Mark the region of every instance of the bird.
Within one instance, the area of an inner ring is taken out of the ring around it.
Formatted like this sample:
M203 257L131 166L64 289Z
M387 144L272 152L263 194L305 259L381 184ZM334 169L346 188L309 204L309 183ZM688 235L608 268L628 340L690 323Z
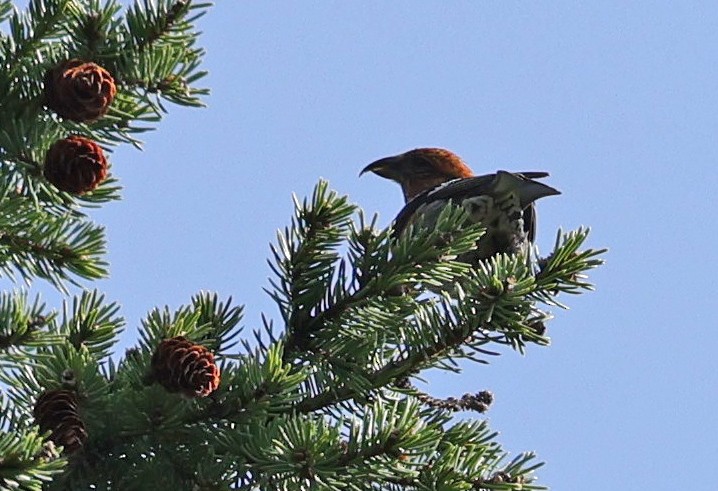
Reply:
M433 228L442 210L449 202L464 208L472 222L480 222L487 230L478 241L475 250L456 259L473 264L501 253L516 254L525 250L534 240L536 232L536 215L534 202L540 198L560 194L559 190L535 180L548 177L548 172L522 172L516 173L500 170L493 174L476 176L463 159L453 152L442 148L417 148L400 154L379 159L369 164L360 172L360 176L368 172L396 182L400 185L404 196L405 204L393 221L393 234L396 238L402 235L418 216L423 216L423 227Z

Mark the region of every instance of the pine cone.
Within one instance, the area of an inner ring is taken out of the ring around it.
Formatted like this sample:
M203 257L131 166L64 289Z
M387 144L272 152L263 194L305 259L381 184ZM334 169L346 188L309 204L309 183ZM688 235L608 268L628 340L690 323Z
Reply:
M106 69L92 62L86 62L76 59L72 59L61 63L47 71L44 81L45 105L62 117L77 122L88 122L98 119L106 113L114 98L116 91L114 79Z
M170 392L180 392L187 397L206 397L218 387L220 380L220 372L214 361L214 355L205 347L191 342L181 336L163 340L158 347L153 355L151 362L153 378Z
M82 194L93 190L106 178L108 165L102 148L92 140L76 135L56 141L47 152L45 160L44 174L47 180L60 190L74 194Z
M85 444L87 437L87 433L83 422L78 413L78 405L76 392L69 390L58 389L44 392L37 400L34 409L34 414L36 422L42 431L51 431L50 440L57 445L62 445L66 453L73 453Z

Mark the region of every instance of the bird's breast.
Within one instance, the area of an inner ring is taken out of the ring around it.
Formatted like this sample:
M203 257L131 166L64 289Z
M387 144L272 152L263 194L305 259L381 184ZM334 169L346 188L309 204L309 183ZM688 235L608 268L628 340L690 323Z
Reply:
M466 262L474 262L479 259L485 259L499 252L515 253L524 247L528 239L527 230L524 221L524 215L519 196L516 192L512 191L491 196L485 195L473 196L465 198L458 203L467 212L469 220L473 223L481 223L487 230L477 244L477 250L460 259ZM433 200L422 204L408 220L407 225L416 225L420 216L422 228L435 228L439 217L442 211L448 204L450 200Z
M410 218L407 225L415 225L419 216L422 220L422 227L431 229L435 228L440 214L448 203L448 200L435 200L422 204Z

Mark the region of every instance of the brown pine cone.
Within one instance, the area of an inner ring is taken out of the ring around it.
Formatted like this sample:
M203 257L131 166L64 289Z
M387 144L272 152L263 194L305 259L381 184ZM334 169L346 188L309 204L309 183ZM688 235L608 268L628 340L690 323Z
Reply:
M108 166L107 160L101 147L93 141L77 135L72 136L56 141L50 148L46 154L44 172L45 178L59 190L74 194L82 194L93 190L106 178Z
M206 397L218 387L220 380L220 371L214 361L214 355L205 347L192 342L181 336L163 340L157 348L152 358L151 363L153 379L159 383L170 392L180 392L185 396L190 398L199 397Z
M66 453L73 453L85 444L88 436L83 421L79 418L77 396L74 391L59 389L44 392L37 400L34 409L35 420L42 432L51 431L50 439L54 444L63 446Z
M115 96L116 90L114 79L106 69L92 62L86 62L76 59L71 59L57 65L46 72L44 81L45 105L62 117L77 122L90 122L102 117L107 111Z

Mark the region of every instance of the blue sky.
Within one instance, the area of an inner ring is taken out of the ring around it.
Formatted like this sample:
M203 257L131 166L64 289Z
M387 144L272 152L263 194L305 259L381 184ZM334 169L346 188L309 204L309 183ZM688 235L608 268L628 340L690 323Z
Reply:
M124 199L92 214L108 228L111 277L97 285L120 304L129 323L123 346L133 341L140 318L155 305L181 306L199 289L213 290L247 305L246 327L259 327L261 311L278 318L274 304L262 290L270 273L265 260L277 229L286 225L292 212L291 193L306 195L321 176L387 225L403 202L397 186L374 176L356 177L369 161L420 146L442 146L458 152L478 174L498 169L550 171L549 183L564 194L539 201L539 247L547 252L559 227L592 226L591 247L610 247L606 265L592 274L597 292L567 300L571 311L558 311L549 326L552 347L530 349L526 357L510 352L487 366L467 365L463 375L435 375L430 386L439 396L491 389L497 398L487 417L510 451L535 450L548 465L539 470L540 481L556 490L715 490L712 474L718 452L717 327L714 314L718 292L714 246L717 236L712 191L718 187L718 9L709 2L450 2L409 0L386 2L219 2L201 22L211 92L206 110L173 108L159 130L147 136L145 152L123 147L112 154L113 171L124 186ZM59 306L56 294L48 293L48 302Z

